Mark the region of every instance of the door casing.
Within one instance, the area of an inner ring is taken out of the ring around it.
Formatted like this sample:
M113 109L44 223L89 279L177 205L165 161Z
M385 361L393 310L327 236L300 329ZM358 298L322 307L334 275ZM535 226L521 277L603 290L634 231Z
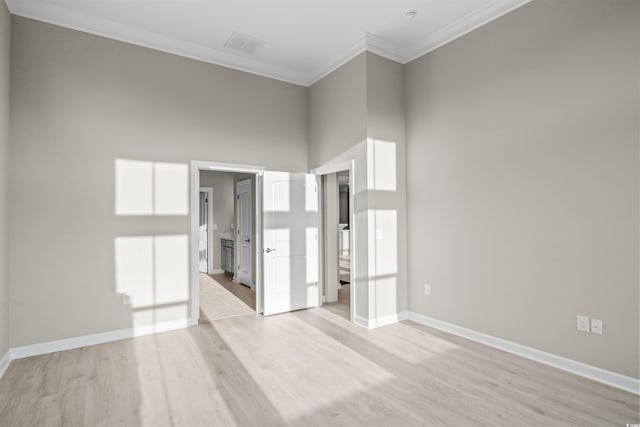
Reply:
M191 298L189 326L197 325L199 318L199 267L198 244L199 210L200 171L220 171L256 174L256 182L254 196L256 223L256 255L256 294L256 310L258 314L263 312L261 295L262 291L262 278L260 273L262 269L262 257L257 255L262 253L262 216L257 213L262 212L262 182L261 177L264 170L264 166L236 164L191 160L190 201L191 234L190 245L190 288Z
M352 189L349 194L349 206L350 234L350 247L351 251L350 260L350 319L351 323L355 323L355 311L357 295L357 287L355 282L356 272L356 251L357 249L355 244L357 231L355 219L355 191L356 187L355 176L355 160L348 161L327 165L312 169L311 173L318 175L325 175L345 171L349 171L349 182ZM324 252L323 239L320 239L320 265L323 265L323 256ZM320 268L320 281L323 282L327 279L324 276L324 268ZM324 230L320 222L321 230L319 235L324 235ZM323 195L321 194L320 200L323 201ZM321 202L321 212L324 207ZM320 298L320 304L322 304L322 298Z

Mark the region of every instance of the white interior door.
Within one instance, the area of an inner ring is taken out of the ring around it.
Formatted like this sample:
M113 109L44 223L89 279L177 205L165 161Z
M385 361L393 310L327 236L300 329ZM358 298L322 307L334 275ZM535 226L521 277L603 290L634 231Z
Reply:
M252 220L253 216L252 199L252 181L248 179L236 183L237 213L237 239L236 243L237 253L237 268L236 281L252 287L253 286L252 277L252 249L251 240L253 233L253 227Z
M273 314L311 307L319 306L318 276L319 272L318 252L319 248L318 236L320 220L317 179L315 175L286 173L282 172L263 172L263 292L264 298L263 307L265 315Z
M200 191L199 208L199 272L208 273L208 240L209 242L208 233L208 200L207 193L203 191Z

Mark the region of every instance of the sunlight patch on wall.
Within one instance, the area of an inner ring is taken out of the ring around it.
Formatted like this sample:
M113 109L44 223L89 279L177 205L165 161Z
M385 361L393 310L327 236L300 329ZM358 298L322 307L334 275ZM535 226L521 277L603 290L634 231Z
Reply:
M186 164L157 162L122 159L115 159L115 214L120 216L129 215L189 215L189 169Z
M115 202L115 209L116 215L153 215L153 194L151 190L153 187L153 162L117 159L115 160L115 177L116 181L115 188L116 193Z
M128 295L134 315L133 326L141 326L188 317L189 285L189 251L187 235L170 235L166 236L140 236L118 237L114 238L115 256L116 293Z
M179 301L185 301L189 299L189 244L187 235L176 235L172 236L155 236L155 277L156 291L155 304L164 304Z
M375 262L376 270L375 272L378 276L398 273L398 255L397 251L398 247L397 231L398 227L397 222L397 211L394 209L379 209L370 211L375 225Z
M396 191L396 144L392 142L383 141L372 139L367 139L367 187L369 190L388 191Z
M186 164L170 163L164 163L154 162L154 213L157 215L189 215L189 168Z

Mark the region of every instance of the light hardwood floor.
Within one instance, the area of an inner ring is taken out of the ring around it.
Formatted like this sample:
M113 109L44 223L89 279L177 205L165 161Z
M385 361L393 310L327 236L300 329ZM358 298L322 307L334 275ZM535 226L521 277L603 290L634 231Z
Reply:
M350 319L350 285L342 285L340 290L338 288L338 301L330 303L324 303L321 308L327 310L334 314L348 320Z
M210 275L214 280L227 290L234 295L244 303L250 307L254 310L256 309L256 294L248 287L244 285L238 283L232 282L233 274L229 273Z
M232 282L231 279L223 274L219 275L208 275L201 272L199 277L200 295L200 323L208 322L213 320L240 315L255 313L255 294L247 287L237 283Z
M356 327L325 309L310 309L266 318L256 315L231 317L181 330L13 361L0 383L0 425L5 426L256 426L287 425L338 426L461 426L478 425L501 426L621 426L639 421L637 396L408 321L373 330Z

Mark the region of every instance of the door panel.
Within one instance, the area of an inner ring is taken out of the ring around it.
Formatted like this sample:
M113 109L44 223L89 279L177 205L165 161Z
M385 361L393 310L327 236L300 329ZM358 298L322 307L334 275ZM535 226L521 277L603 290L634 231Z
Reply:
M208 204L207 193L200 191L199 210L199 272L208 273Z
M295 174L280 172L265 172L263 179L263 222L264 314L267 315L311 307L319 305L318 279L318 233L319 229L318 186L315 175Z
M237 254L238 258L237 265L237 281L246 285L252 286L252 247L251 240L253 233L253 229L252 219L253 215L252 200L252 184L251 180L238 181L236 185L237 209Z

